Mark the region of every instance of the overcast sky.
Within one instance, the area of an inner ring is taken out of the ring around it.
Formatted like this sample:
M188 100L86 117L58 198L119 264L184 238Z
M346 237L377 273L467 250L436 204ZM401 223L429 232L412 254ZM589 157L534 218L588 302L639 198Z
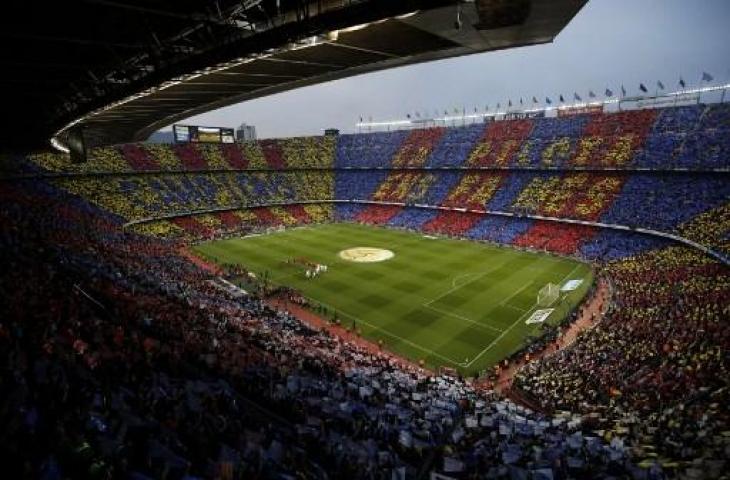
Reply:
M703 70L712 73L715 85L730 81L730 0L591 0L557 37L553 43L474 55L388 70L325 83L234 105L193 117L181 123L228 127L234 127L243 122L255 125L260 138L321 134L324 128L334 127L350 133L360 116L381 120L404 118L407 113L450 109L463 106L469 111L512 99L555 98L562 92L568 99L576 91L584 97L591 88L601 98L606 87L617 93L623 83L630 94L638 92L638 84L643 81L652 92L658 79L669 89L674 89L681 74L689 85L698 84Z

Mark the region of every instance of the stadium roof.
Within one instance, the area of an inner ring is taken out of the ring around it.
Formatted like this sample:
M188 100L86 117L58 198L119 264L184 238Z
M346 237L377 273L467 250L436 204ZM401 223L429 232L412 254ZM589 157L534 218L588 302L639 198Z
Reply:
M53 136L57 145L65 146L69 130L80 128L89 146L144 140L155 130L190 116L227 105L299 87L381 69L449 57L551 41L588 0L353 0L83 0L37 4L25 2L8 7L0 36L4 37L2 82L5 98L5 126L1 140L4 147L43 148Z

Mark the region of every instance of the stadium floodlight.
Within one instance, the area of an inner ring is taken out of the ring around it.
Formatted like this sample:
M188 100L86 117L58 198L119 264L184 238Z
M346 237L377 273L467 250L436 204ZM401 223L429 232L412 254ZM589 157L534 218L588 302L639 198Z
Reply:
M542 287L539 291L537 295L537 304L541 307L548 307L552 305L559 299L560 293L560 287L553 283L549 283Z

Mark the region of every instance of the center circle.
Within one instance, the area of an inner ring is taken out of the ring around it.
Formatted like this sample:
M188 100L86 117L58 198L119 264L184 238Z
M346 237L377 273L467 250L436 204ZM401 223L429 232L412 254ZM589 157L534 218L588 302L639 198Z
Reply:
M349 249L343 250L339 252L340 258L349 261L360 263L372 263L385 261L390 259L395 255L392 251L385 249L366 247L355 247Z

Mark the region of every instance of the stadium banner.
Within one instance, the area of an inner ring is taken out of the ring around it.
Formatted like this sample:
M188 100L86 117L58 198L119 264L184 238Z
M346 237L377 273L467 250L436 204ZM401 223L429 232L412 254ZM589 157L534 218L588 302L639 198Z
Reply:
M658 108L676 106L681 106L694 105L699 103L700 93L685 93L687 94L672 95L651 97L647 97L639 99L631 99L620 104L621 108L627 107L631 109Z
M588 105L584 106L574 107L558 108L557 113L558 117L563 117L586 114L595 114L603 112L603 105Z
M527 325L544 322L555 309L542 309L540 310L536 310L525 322Z
M583 283L583 279L570 279L572 280L568 280L561 288L561 291L565 292L572 291L576 289Z
M544 109L539 111L525 112L513 112L507 113L503 115L502 120L513 120L524 119L541 118L545 116Z

